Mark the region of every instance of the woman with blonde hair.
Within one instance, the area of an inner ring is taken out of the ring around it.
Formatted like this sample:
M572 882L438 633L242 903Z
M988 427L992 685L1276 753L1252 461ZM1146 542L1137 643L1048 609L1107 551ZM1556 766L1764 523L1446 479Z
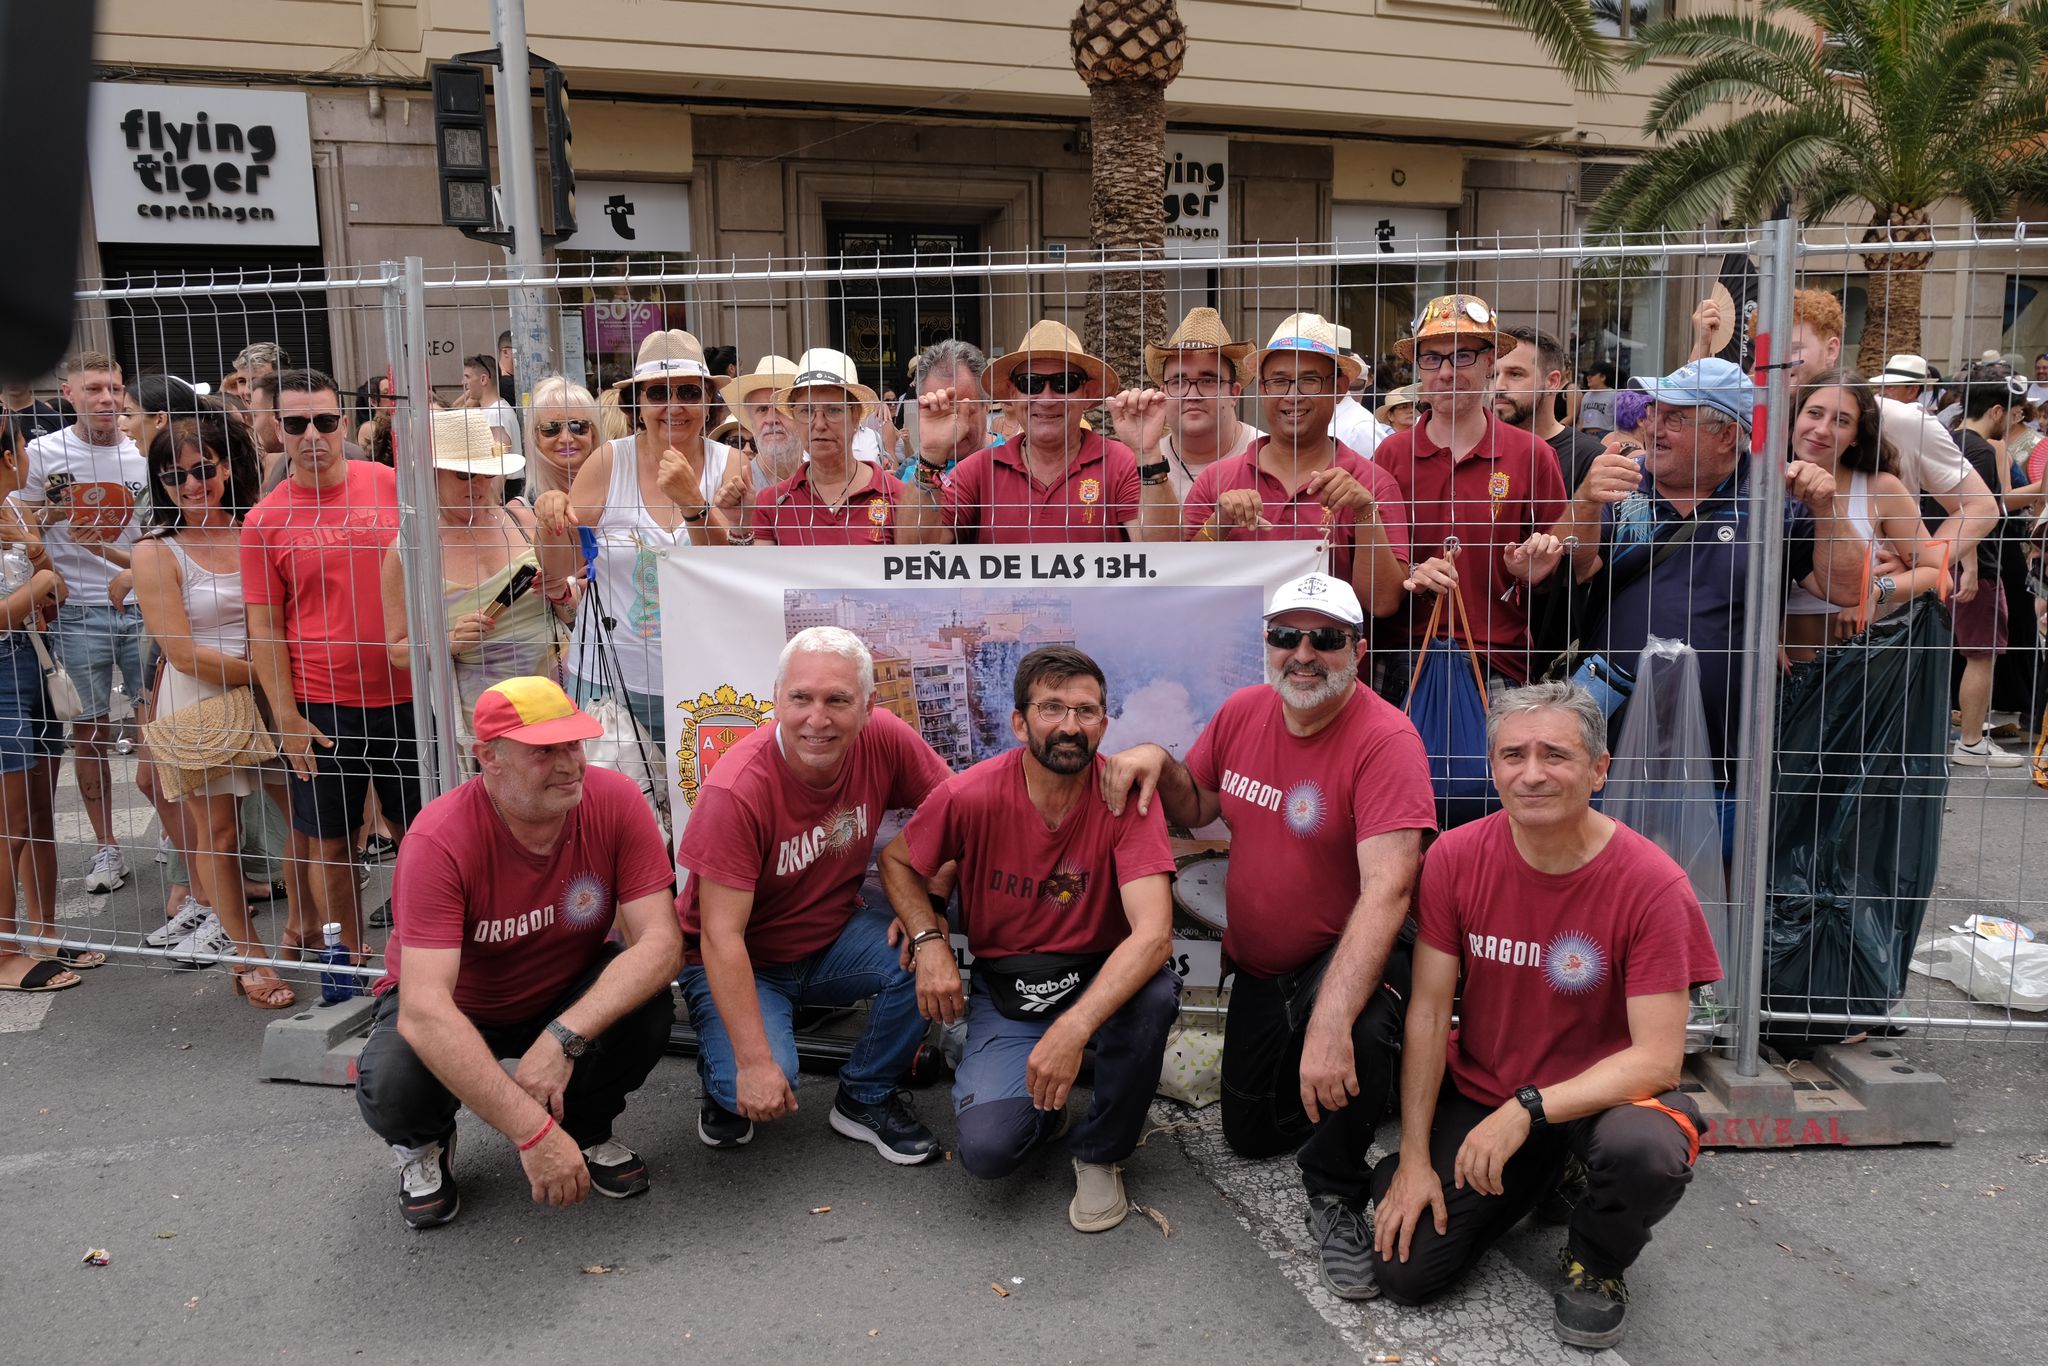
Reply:
M525 448L530 457L525 468L525 498L529 505L549 490L568 492L577 472L600 441L612 439L602 434L602 415L598 401L585 387L559 375L550 375L534 384L527 420Z

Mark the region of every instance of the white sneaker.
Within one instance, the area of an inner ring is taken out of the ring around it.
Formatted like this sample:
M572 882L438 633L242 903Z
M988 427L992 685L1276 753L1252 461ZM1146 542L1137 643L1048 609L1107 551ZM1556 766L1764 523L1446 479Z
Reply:
M170 953L171 960L183 966L204 967L215 965L222 956L235 954L237 947L212 910L208 909L202 923L173 947Z
M2009 752L1987 737L1983 737L1973 745L1967 745L1958 740L1952 748L1951 759L1953 764L1996 768L2019 767L2027 761L2023 756Z
M91 867L84 878L84 888L88 893L99 894L109 893L125 883L130 871L118 846L104 844L98 848Z
M169 862L173 849L169 835L160 835L154 859L157 864L166 866Z
M212 911L188 894L183 901L176 915L144 937L144 945L154 948L166 948L186 939L212 916Z

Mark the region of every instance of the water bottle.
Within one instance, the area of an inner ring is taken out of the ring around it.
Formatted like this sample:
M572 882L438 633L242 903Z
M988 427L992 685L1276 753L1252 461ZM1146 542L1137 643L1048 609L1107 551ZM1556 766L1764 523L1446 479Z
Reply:
M9 545L0 554L0 594L10 594L27 585L33 575L33 567L25 552L17 546Z
M343 1003L361 994L355 977L352 973L324 971L319 975L323 1003L331 1005ZM350 951L342 940L342 926L338 923L323 924L323 945L319 957L323 965L346 967L353 965Z

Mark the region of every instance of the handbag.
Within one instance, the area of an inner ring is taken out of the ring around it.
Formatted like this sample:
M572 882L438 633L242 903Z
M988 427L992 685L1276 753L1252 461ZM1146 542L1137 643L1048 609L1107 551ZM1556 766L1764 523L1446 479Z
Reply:
M67 723L76 719L84 713L85 707L82 694L64 666L53 659L43 641L43 632L33 628L28 634L43 671L51 713L57 721Z
M1469 619L1459 591L1437 594L1424 634L1426 644L1417 661L1403 709L1424 744L1441 829L1448 829L1485 815L1499 806L1485 743L1486 688L1484 671L1473 643ZM1439 636L1436 628L1448 615L1447 634Z
M266 729L253 687L242 685L152 720L141 731L157 769L166 799L176 800L237 769L254 767L277 758L280 751Z

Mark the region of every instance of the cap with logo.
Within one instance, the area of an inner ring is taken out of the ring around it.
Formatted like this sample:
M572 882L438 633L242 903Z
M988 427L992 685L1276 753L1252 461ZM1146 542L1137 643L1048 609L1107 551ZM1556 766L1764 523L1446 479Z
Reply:
M473 712L473 731L478 742L506 739L537 746L598 738L603 732L603 724L580 710L557 683L541 676L524 676L507 679L486 689L479 697Z
M1303 611L1317 613L1354 628L1363 628L1365 618L1358 597L1348 583L1325 574L1311 573L1284 584L1276 591L1264 614L1267 621L1285 613Z
M1686 364L1665 377L1634 378L1630 383L1647 393L1660 405L1676 407L1709 407L1748 428L1753 422L1757 400L1757 389L1746 374L1732 362L1712 356Z

